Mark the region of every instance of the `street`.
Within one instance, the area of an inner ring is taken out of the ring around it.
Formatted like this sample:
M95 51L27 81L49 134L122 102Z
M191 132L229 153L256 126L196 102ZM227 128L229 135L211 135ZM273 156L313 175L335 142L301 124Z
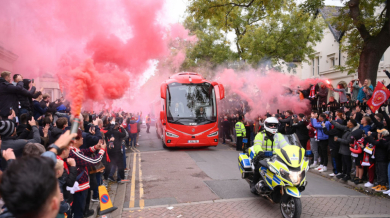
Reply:
M267 200L251 194L248 183L241 179L237 164L237 151L228 145L220 143L217 147L196 149L163 149L161 140L157 138L154 127L148 135L142 128L139 144L136 150L127 153L129 166L128 178L131 182L125 185L116 185L122 188L120 192L124 191L122 217L266 217L281 217L280 209L278 204L273 204ZM390 217L390 200L366 195L349 188L345 185L329 180L309 172L308 177L308 186L302 194L302 202L303 208L302 217Z

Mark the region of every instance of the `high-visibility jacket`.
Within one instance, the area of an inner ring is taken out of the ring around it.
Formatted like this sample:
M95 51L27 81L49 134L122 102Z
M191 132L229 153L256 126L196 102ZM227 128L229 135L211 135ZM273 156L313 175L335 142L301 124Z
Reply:
M151 118L148 116L146 116L146 123L149 124L151 123Z
M284 138L282 134L277 132L273 138L269 138L266 134L265 129L257 134L254 140L254 145L249 148L248 151L249 156L253 159L259 152L272 151L274 154L275 145L274 141L275 137L279 137L279 143L288 143L282 138Z
M235 124L236 136L239 137L246 137L246 130L244 124L240 121Z

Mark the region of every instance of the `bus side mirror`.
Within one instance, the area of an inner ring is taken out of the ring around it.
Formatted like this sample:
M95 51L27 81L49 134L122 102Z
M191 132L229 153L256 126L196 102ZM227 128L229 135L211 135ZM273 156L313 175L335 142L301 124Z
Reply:
M225 90L223 85L222 84L218 84L220 99L220 100L224 99L225 95Z
M162 99L166 99L167 84L166 83L162 83L160 89L161 97Z
M165 115L164 111L160 111L160 118L162 125L166 125L166 122Z

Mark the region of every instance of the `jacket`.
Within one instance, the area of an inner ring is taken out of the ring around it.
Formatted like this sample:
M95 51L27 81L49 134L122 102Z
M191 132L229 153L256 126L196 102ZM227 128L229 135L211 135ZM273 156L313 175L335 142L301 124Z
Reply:
M308 140L309 138L309 130L307 128L307 123L304 121L300 121L297 123L292 125L292 126L300 141Z
M77 171L77 175L78 175L82 174L80 178L76 181L79 183L79 189L81 189L76 192L80 192L86 190L90 187L89 182L89 175L88 168L89 166L93 166L99 163L103 158L103 154L106 152L102 149L100 149L98 153L95 157L89 157L90 155L96 151L95 147L91 147L86 149L79 149L71 146L70 149L69 157L74 158L76 162L76 166L78 167Z
M230 122L228 120L224 120L222 123L223 129L223 131L229 135L230 131Z
M375 160L378 162L388 162L388 142L390 142L390 135L386 135L388 136L384 136L381 140L376 140L371 136L366 137L365 139L367 142L372 144L376 146L375 149Z
M340 143L336 141L334 141L334 137L337 136L338 138L342 137L343 133L343 131L337 128L329 129L329 130L324 127L323 128L324 133L328 135L329 137L329 146L331 150L335 149L339 150L340 146ZM343 121L340 119L339 119L335 121L342 125Z
M12 107L15 112L15 114L18 114L19 110L19 105L17 95L29 96L28 90L24 89L23 86L23 82L19 82L16 86L8 82L3 78L0 77L0 116L3 117L8 117L10 114L10 108Z
M243 125L242 121L238 121L235 125L236 135L238 137L246 137L246 130L244 124Z
M286 117L288 118L282 119L279 120L280 124L278 128L278 132L287 134L292 134L292 129L291 129L293 122L292 116L291 116ZM290 128L286 129L287 125L287 123L289 127ZM288 129L288 133L287 131Z
M252 159L260 152L270 151L274 152L274 148L275 144L274 141L275 137L277 137L281 139L283 138L283 135L281 133L277 133L271 137L268 137L265 130L263 130L257 134L254 140L254 145L252 146L248 149L248 153L251 159ZM279 140L282 141L284 140Z
M337 141L338 142L340 143L340 147L339 152L340 154L350 156L351 154L351 152L349 148L351 143L353 143L355 138L351 137L351 133L356 130L359 129L359 124L355 127L351 129L346 126L340 124L334 121L331 122L335 127L336 128L341 130L345 132L343 132L342 138L338 138Z
M19 94L17 97L20 104L20 107L26 109L30 111L33 111L33 106L32 101L33 97L34 99L41 95L41 93L40 91L35 93L36 89L36 87L34 86L29 90L28 91L28 95L23 95Z
M130 124L128 128L131 128L127 131L131 131L128 133L136 134L134 133L138 133L138 124L140 120L140 115L137 120L130 120Z
M41 108L40 103L38 101L34 100L33 102L33 106L34 118L36 120L41 116L45 114L47 109L48 108Z
M359 102L363 102L363 98L366 98L366 95L363 90L364 87L361 87L358 93L357 99ZM372 89L370 90L373 90L373 86L372 85L368 86Z
M0 218L15 218L15 216L5 207L3 211L0 215Z
M371 130L372 132L376 132L379 129L383 129L384 127L384 126L383 122L380 122L376 119L374 114L370 114L369 116L371 119L373 123L371 126ZM381 113L385 116L384 117L388 114L384 113L386 114Z
M357 123L361 123L362 117L363 119L363 114L360 112L356 112L355 119L357 122Z
M71 203L73 202L73 195L66 189L67 185L69 187L73 187L77 177L77 167L74 167L68 166L66 161L64 161L64 172L62 176L58 179L60 187L62 188L62 191L64 199L66 202ZM57 158L57 159L61 159L58 155ZM65 166L66 164L66 168Z
M352 86L352 94L351 92L352 96L351 97L352 101L356 101L357 99L357 98L360 88L357 82L355 81L353 85Z
M371 130L371 126L369 125L365 125L367 126L360 125L359 129L362 129L363 130L365 134L369 134L367 133Z
M339 93L339 101L340 103L344 103L347 102L346 91L345 89L332 89L335 91Z
M318 99L319 105L323 105L321 104L324 103L326 104L327 103L328 89L329 88L324 87L326 88L323 88L319 87L318 94Z
M17 139L13 137L10 137L2 138L1 151L5 150L9 148L12 148L14 152L16 157L21 157L23 152L23 150L26 144L31 142L32 143L41 143L41 138L39 134L39 131L37 126L33 126L32 128L33 134L33 138L29 140L21 139ZM1 163L1 167L4 172L5 168L6 170L7 164L4 158L2 158ZM1 153L0 155L2 155L2 151Z
M91 147L95 145L99 142L100 139L102 139L102 135L99 127L96 124L95 129L95 135L90 134L92 133L82 132L83 140L83 144L80 148L82 149Z
M326 140L330 137L324 133L323 128L320 122L318 122L316 118L312 118L311 121L312 126L316 129L317 133L317 139L320 140ZM328 131L330 128L330 122L328 121L323 122L321 123L325 123L325 126Z
M114 148L109 148L107 149L109 154L114 153L120 153L122 148L122 142L123 140L126 136L125 130L121 127L121 132L117 129L111 129L104 135L107 135L109 140L112 137L114 137Z
M56 127L53 127L53 130L52 128L51 133L49 143L50 144L54 143L63 133L64 132L63 130Z

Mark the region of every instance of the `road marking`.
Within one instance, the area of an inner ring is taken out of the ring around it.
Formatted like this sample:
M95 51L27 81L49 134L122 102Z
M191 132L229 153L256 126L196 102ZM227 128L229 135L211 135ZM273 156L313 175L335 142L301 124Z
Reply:
M142 179L141 161L141 154L139 151L138 156L139 156L138 160L138 164L139 170L138 168L139 176L139 187L140 195L139 206L142 210L144 207L144 201L143 197L144 193Z
M133 159L132 174L131 187L130 200L129 207L132 208L134 207L135 199L135 177L136 173L135 175L136 167L136 158L137 156L135 152L134 151Z

